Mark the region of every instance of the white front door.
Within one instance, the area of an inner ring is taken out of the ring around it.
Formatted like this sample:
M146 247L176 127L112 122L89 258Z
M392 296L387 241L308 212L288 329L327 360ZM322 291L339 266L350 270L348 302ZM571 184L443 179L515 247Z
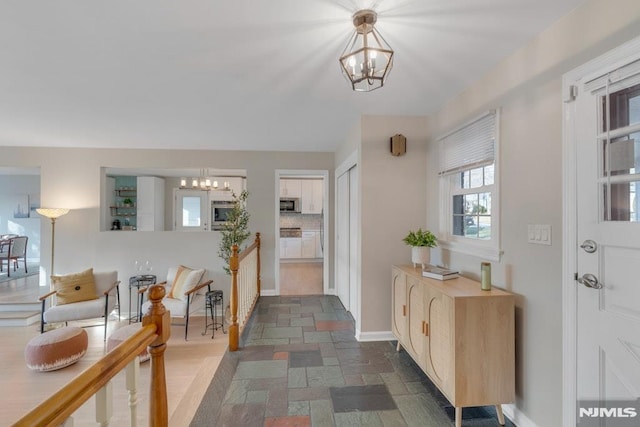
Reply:
M576 149L576 242L564 242L575 247L577 272L576 277L576 371L577 425L615 425L616 418L601 412L596 413L591 407L629 407L624 403L640 399L640 199L637 192L640 188L640 60L631 64L619 62L629 58L628 54L620 59L611 59L607 62L616 66L603 66L598 70L592 70L573 83L578 93L567 114L571 123L567 131L573 136ZM598 424L588 424L598 418ZM640 49L635 56L640 58ZM640 424L640 413L636 420Z
M175 231L205 231L210 230L209 217L209 203L208 192L199 190L177 189L175 192Z

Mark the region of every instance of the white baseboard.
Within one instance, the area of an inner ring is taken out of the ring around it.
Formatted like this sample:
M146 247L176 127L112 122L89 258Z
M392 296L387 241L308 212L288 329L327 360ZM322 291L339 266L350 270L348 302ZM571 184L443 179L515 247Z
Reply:
M276 291L274 290L261 290L260 295L263 296L277 296Z
M516 425L519 427L537 427L537 425L522 412L517 408L515 404L503 404L502 407L504 415L512 421Z
M355 338L361 342L378 341L389 341L396 340L396 338L391 331L366 332L361 332L360 330L356 330L355 334Z

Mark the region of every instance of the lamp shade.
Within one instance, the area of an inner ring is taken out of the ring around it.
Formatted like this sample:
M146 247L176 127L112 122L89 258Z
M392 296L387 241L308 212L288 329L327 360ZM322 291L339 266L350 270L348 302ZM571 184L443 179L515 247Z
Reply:
M371 10L362 10L353 15L353 22L355 29L339 60L342 72L345 77L350 83L354 91L368 92L382 87L393 65L393 58L394 52L382 36L374 27L377 20L377 14Z
M64 208L37 208L36 210L38 214L39 214L46 217L51 219L55 219L68 213L70 209Z

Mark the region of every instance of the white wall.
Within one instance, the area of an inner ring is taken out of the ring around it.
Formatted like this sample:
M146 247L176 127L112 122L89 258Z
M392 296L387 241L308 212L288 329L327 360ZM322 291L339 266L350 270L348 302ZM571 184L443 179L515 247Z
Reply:
M146 168L202 168L247 169L248 207L251 217L249 230L262 232L262 290L274 290L275 210L276 196L275 169L298 169L333 170L334 153L311 153L228 151L146 150L45 148L0 147L0 166L41 166L41 206L70 208L71 212L56 221L55 273L76 271L89 267L118 270L120 280L124 283L122 295L124 307L128 304L128 277L134 274L134 260L150 260L158 277L164 276L169 266L181 264L206 267L209 271L209 277L215 279L215 288L227 291L229 279L222 270L222 264L217 254L220 234L216 232L122 232L100 231L100 197L101 167ZM48 261L50 254L50 222L41 220L43 259ZM43 286L49 274L47 261L41 280ZM332 263L332 255L327 258Z
M18 203L25 204L22 200L27 200L26 206L21 206L21 209L29 209L28 204L32 203L40 198L40 177L37 175L0 175L0 234L14 234L23 235L28 237L27 257L28 262L39 261L40 257L40 222L39 217L30 216L29 218L14 218L14 211Z
M335 155L335 167L337 168L353 153L358 149L361 143L362 137L362 125L361 120L358 120L350 130L346 136L343 142L336 148Z
M495 107L502 107L501 128L501 225L503 257L500 263L493 263L493 284L516 293L516 373L517 411L539 426L559 426L562 419L562 352L561 331L562 309L561 275L562 231L562 171L561 167L562 123L562 103L561 82L562 74L633 37L640 34L640 2L624 0L595 0L577 9L544 32L443 107L434 117L431 140L484 110ZM445 253L444 258L465 275L478 278L481 259L454 253ZM553 246L527 244L527 224L551 224ZM437 163L437 147L431 142L428 153L428 192L430 196L438 192ZM427 222L431 229L438 229L438 208L435 202L427 207Z
M425 185L427 178L426 151L427 147L428 129L426 117L389 116L364 116L362 120L360 152L360 181L361 290L361 332L366 339L367 334L391 333L391 264L410 264L410 250L402 240L410 230L426 226L426 214L427 196ZM407 153L402 156L391 156L389 138L398 133L407 137Z

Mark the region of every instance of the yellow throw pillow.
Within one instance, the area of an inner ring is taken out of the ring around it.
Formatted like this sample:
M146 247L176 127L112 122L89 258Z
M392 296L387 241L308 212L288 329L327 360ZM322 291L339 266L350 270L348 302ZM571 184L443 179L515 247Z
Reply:
M51 280L56 293L57 305L61 305L97 299L95 282L92 268L81 272L58 276L51 276Z
M193 269L180 265L177 270L171 289L168 296L170 298L182 299L184 296L184 286L187 278Z

